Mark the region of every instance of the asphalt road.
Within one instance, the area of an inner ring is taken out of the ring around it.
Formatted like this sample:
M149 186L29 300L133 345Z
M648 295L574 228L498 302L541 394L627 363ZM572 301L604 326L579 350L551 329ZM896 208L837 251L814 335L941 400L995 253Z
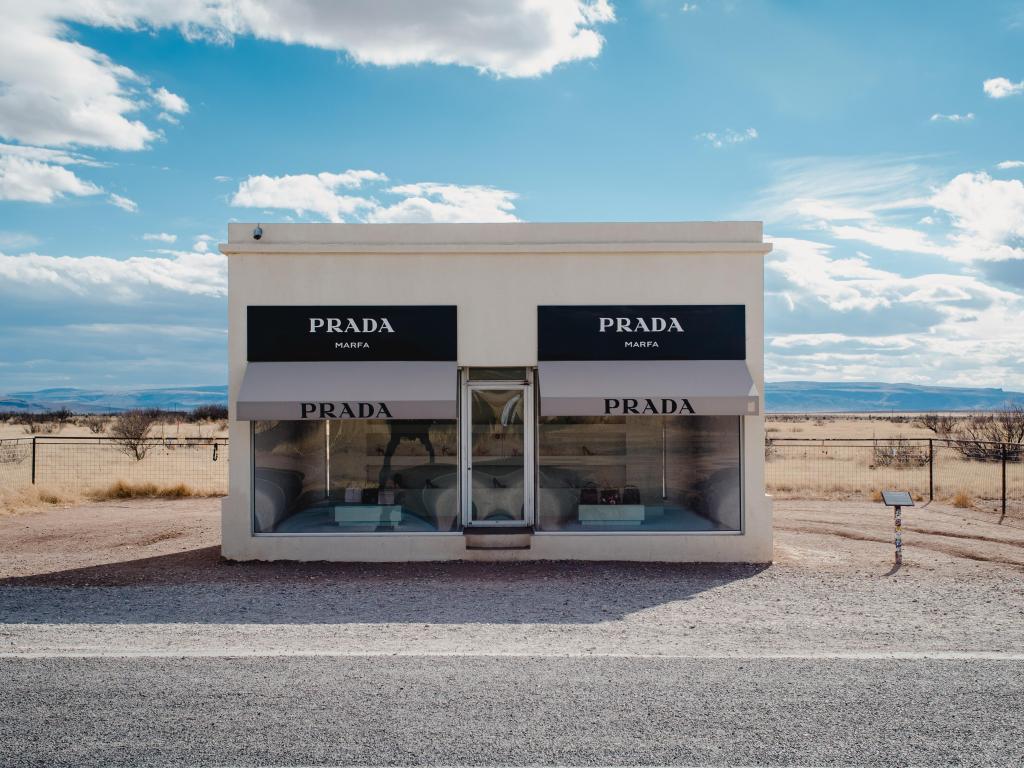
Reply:
M77 658L56 656L0 658L0 764L14 766L153 765L458 765L599 764L896 766L1024 765L1024 663L1019 659L733 658L405 656L401 657L323 656Z

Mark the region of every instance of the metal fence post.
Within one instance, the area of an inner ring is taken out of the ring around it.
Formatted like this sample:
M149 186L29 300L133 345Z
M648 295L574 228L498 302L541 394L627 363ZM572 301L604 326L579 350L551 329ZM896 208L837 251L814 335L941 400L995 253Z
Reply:
M929 502L934 501L934 452L933 439L929 438L928 442L929 446L928 463L929 461Z
M1001 454L1001 516L1000 523L1004 517L1005 519L1007 503L1007 484L1006 480L1007 446L1003 444Z
M37 439L34 435L32 438L31 475L31 484L36 485L36 470L37 448Z

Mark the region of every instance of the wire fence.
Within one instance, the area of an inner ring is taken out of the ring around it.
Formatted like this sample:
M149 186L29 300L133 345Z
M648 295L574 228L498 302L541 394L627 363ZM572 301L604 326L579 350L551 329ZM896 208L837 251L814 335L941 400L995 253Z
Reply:
M981 508L1024 518L1024 445L945 439L827 439L767 438L765 445L767 491L778 498L860 498L876 500L883 489L909 490L920 500L933 500ZM33 437L0 439L0 486L11 488L30 485L87 492L120 481L133 484L150 483L160 486L186 485L198 493L227 494L229 447L227 438L163 438L142 441L142 459L113 437Z
M227 494L229 447L227 438L156 438L139 441L137 449L113 438L97 437L34 437L0 440L0 485L12 488L31 485L82 492L102 488L119 481L131 484L152 484L163 487L186 485L197 494Z
M767 492L779 498L861 498L877 500L881 490L909 490L918 500L939 501L991 510L1005 515L1024 516L1024 445L1009 443L994 443L972 440L913 438L869 439L824 439L768 438L765 444Z

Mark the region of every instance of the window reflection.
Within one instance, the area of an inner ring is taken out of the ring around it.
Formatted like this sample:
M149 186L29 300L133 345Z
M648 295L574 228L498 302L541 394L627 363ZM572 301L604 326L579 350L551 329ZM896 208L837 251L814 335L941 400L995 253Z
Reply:
M724 531L740 529L740 418L731 416L699 417L608 416L604 417L541 417L539 427L538 517L541 529L552 531Z
M253 424L255 530L259 533L315 533L416 531L450 531L459 529L457 487L457 432L455 420L344 420L320 421L258 421Z

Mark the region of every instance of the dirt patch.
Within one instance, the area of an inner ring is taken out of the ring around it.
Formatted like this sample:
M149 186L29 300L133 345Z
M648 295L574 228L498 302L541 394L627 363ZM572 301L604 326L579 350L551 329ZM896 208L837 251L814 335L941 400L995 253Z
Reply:
M220 500L213 497L175 500L139 499L49 508L0 519L0 537L5 555L0 565L0 579L65 585L229 582L354 576L372 572L378 575L455 572L445 566L351 566L323 563L226 563L219 558ZM786 500L775 503L775 570L886 575L893 564L892 513L878 503ZM1024 529L997 524L997 518L987 513L935 504L904 510L904 570L951 576L977 576L977 568L1013 570L1015 579L1024 567Z
M878 567L893 562L893 512L880 504L834 501L784 500L775 503L776 565L853 568ZM949 505L933 504L903 509L904 566L952 575L957 574L971 563L988 563L1024 570L1024 530L1008 521L1000 524L996 515L976 509L958 509ZM814 557L813 552L828 552L828 558Z

